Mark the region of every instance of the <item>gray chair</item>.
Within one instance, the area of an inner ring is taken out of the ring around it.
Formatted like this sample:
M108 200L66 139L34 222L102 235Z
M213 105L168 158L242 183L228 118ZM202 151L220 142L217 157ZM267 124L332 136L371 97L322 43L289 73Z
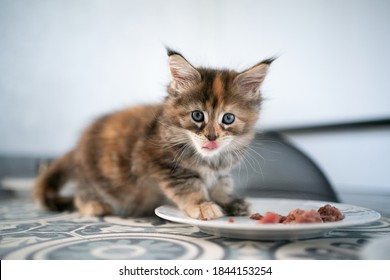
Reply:
M257 134L254 141L250 146L244 159L238 167L233 170L233 175L237 191L242 195L248 197L282 198L317 200L335 202L339 201L329 182L323 173L315 163L306 155L301 151L295 147L279 134L270 132L269 133Z

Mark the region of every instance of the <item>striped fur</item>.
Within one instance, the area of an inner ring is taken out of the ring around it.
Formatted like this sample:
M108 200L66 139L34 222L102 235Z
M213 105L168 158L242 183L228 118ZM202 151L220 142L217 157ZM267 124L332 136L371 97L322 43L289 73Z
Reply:
M167 89L168 94L162 104L131 108L102 117L85 130L74 149L56 161L36 179L35 197L44 208L52 210L61 210L74 206L83 214L95 216L106 215L137 216L151 215L156 207L165 203L173 203L193 218L217 218L225 214L234 215L246 215L248 204L234 194L229 171L239 160L254 134L254 125L258 117L261 101L259 90L272 60L264 61L242 72L204 68L195 68L180 54L172 50L168 50L171 81ZM77 183L75 197L71 199L62 198L59 194L61 188L69 179ZM234 122L227 123L225 114L233 114ZM196 121L193 116L193 112L198 112L198 116L203 117L202 121Z

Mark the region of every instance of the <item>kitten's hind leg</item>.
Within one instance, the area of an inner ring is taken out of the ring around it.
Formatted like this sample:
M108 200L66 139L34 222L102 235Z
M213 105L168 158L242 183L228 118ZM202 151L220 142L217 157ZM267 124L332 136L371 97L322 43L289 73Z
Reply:
M103 202L97 200L82 202L76 198L76 206L81 214L83 215L90 216L95 216L99 217L104 216L111 214L111 207L107 204Z
M76 207L82 215L91 216L104 216L112 214L112 210L111 206L101 200L93 191L86 188L85 188L78 190L75 197L75 205Z

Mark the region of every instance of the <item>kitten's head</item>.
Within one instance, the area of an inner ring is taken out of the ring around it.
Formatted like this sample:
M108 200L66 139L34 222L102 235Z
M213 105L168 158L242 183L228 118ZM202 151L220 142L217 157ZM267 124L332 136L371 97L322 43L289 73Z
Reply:
M174 126L175 135L171 137L182 142L188 142L183 144L189 145L203 158L211 158L228 153L234 153L239 154L252 140L254 133L254 125L258 117L261 103L261 96L259 91L271 63L273 59L265 60L244 71L240 72L229 70L220 70L205 68L195 68L180 53L168 50L171 81L168 87L168 95L165 101L164 114L170 125Z

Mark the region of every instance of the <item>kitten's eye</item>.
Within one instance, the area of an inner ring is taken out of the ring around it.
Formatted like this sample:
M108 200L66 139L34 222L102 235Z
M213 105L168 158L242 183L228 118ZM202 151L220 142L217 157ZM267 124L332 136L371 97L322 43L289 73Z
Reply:
M227 113L225 114L224 114L222 119L222 123L228 125L232 124L235 120L235 115L231 113Z
M203 112L199 111L193 111L191 117L192 115L192 119L196 122L203 122L204 120L204 116Z

